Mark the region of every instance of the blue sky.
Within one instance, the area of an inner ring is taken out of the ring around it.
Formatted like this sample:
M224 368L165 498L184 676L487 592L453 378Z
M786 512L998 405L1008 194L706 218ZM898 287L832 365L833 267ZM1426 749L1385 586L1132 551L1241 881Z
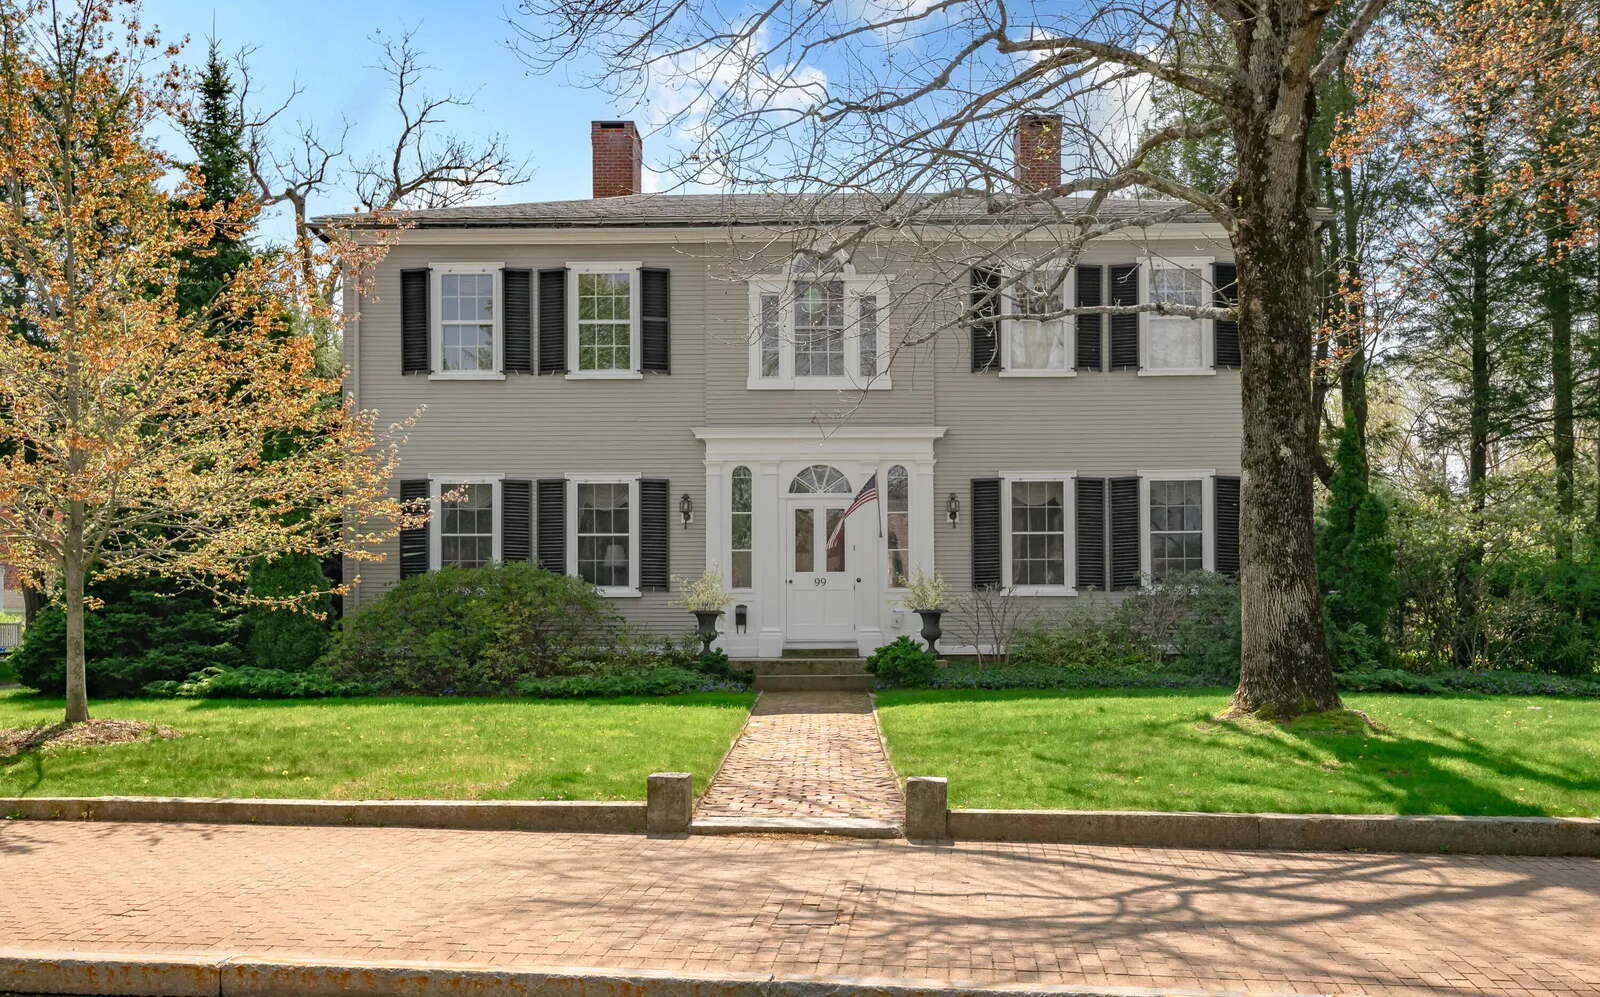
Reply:
M359 153L376 148L392 135L394 118L384 79L375 69L378 51L368 38L376 31L397 35L420 24L419 44L433 70L428 77L430 90L476 95L472 107L454 111L455 130L470 135L503 132L514 152L531 159L532 182L496 194L488 200L517 201L588 197L590 189L589 121L597 118L642 117L614 105L602 91L582 87L578 74L590 67L580 63L569 76L531 76L505 44L509 33L500 2L420 0L273 0L243 0L217 4L180 0L144 0L145 22L158 26L169 40L190 36L184 59L194 65L204 59L206 36L214 32L227 53L247 45L257 48L251 59L262 101L283 99L297 80L304 88L291 113L335 133L342 114L352 122L349 148ZM339 193L314 211L340 211L354 206L351 195ZM279 218L264 224L268 238L284 238L288 231Z

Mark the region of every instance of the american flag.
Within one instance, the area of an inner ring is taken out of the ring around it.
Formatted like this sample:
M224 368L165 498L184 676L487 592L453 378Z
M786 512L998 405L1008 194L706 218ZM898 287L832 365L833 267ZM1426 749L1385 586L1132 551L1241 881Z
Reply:
M837 524L827 539L827 545L831 546L837 542L842 535L846 521L851 514L864 505L878 499L878 492L875 472L867 480L839 519Z

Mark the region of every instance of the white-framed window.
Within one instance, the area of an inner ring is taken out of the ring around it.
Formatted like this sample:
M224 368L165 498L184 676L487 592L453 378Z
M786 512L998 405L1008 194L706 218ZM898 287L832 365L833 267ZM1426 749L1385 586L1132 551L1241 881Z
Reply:
M1215 540L1211 525L1214 521L1214 469L1140 472L1141 540L1142 574L1147 584L1160 584L1190 572L1214 570Z
M752 278L749 283L750 335L748 389L889 389L888 275L859 275L848 261L834 261L821 266L797 259L782 273Z
M594 262L590 263L568 263L568 336L569 378L640 378L639 262Z
M883 490L886 522L885 539L888 570L888 588L903 588L910 574L910 481L907 467L896 464L888 469Z
M639 594L639 530L638 475L569 475L567 479L568 521L567 539L569 572L595 586L602 594L610 596L633 596Z
M1141 316L1140 374L1213 374L1212 321L1181 315L1162 315L1145 311ZM1182 306L1205 306L1211 302L1210 258L1146 258L1141 268L1148 283L1146 297L1150 304L1164 303Z
M1005 537L1002 546L1002 572L1006 585L1017 595L1075 595L1073 472L1017 472L1003 475L1002 504Z
M501 475L434 475L429 478L433 527L430 531L430 567L434 570L449 566L476 568L501 559Z
M1073 317L1058 314L1072 299L1073 271L1039 269L1017 275L1005 296L1001 334L1002 376L1074 376L1075 324Z
M730 587L736 590L751 589L753 585L754 478L749 466L739 465L732 470L730 477Z
M430 263L432 285L430 289L432 354L436 358L435 369L429 377L436 379L503 379L503 343L501 317L500 263Z

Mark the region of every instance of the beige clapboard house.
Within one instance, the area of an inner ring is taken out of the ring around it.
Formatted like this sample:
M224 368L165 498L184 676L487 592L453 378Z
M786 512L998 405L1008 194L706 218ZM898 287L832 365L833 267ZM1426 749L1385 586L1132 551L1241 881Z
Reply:
M524 559L592 581L628 618L661 631L691 628L675 581L714 566L732 593L720 645L736 656L775 656L793 646L857 647L864 653L920 626L897 583L911 571L941 572L955 595L977 587L1009 589L1046 611L1083 605L1181 570L1236 568L1240 419L1237 330L1229 323L1145 314L1029 320L1063 301L1007 292L982 319L928 337L939 315L958 314L1001 277L991 270L936 273L884 237L822 270L784 258L772 224L788 205L783 196L639 194L640 137L630 122L594 123L594 199L412 211L344 338L354 402L394 420L426 407L402 452L400 494L434 500L433 522L400 538L382 562L361 565L354 605L372 600L402 577L446 565ZM1074 304L1214 300L1232 281L1222 228L1196 215L1124 228L1090 244L1055 292ZM834 528L851 500L874 475L880 497ZM1106 210L1170 216L1171 202L1123 202ZM464 496L439 508L441 493Z

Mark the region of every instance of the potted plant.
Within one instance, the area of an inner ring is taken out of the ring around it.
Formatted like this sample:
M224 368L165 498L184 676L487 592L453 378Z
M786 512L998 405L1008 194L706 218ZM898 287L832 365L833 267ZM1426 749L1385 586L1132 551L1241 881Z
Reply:
M909 577L901 577L900 584L908 591L903 605L917 613L921 617L923 624L921 634L930 653L937 654L936 642L943 635L940 624L946 596L946 584L940 573L936 571L930 576L917 571Z
M717 620L724 612L724 607L734 598L721 587L720 573L715 566L710 566L698 579L690 580L675 576L673 580L682 593L681 599L674 603L690 610L696 617L698 635L703 643L702 654L709 653L713 642L718 637Z

